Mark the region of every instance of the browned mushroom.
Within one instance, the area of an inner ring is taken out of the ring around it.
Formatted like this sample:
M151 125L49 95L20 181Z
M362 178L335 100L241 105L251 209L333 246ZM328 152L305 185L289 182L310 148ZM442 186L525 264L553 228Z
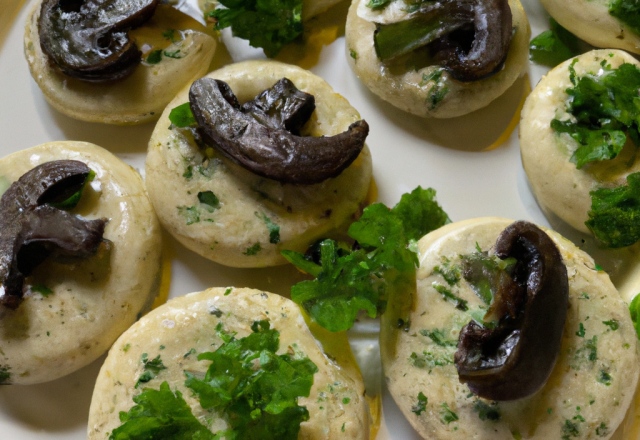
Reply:
M473 0L473 21L467 26L450 33L434 41L431 45L431 51L438 63L445 67L456 80L463 81L472 81L484 78L492 74L502 66L507 56L512 36L512 14L507 0Z
M346 132L330 137L299 137L283 128L273 128L257 121L267 113L263 111L245 115L235 96L227 84L221 81L203 77L192 84L189 96L191 110L199 127L203 139L240 165L258 175L276 180L283 183L302 184L314 184L338 175L356 159L363 147L368 131L368 124L363 120L353 123ZM281 123L298 129L304 124L299 117L300 113L306 113L310 116L308 100L288 90L288 95L294 117L285 117ZM267 124L278 126L280 122L268 117ZM255 103L246 107L251 111L259 105Z
M90 172L86 164L78 161L65 160L45 163L29 171L9 187L0 200L0 304L12 309L17 308L23 300L23 280L41 263L48 257L72 257L85 258L94 254L102 242L106 219L101 219L88 221L53 206L70 198L82 188Z
M532 395L544 385L552 371L559 353L568 304L568 278L561 254L551 239L540 229L531 223L520 221L508 226L497 239L495 253L501 260L511 257L517 260L513 274L513 283L506 283L500 295L494 297L493 313L500 314L498 325L494 328L489 328L472 321L461 330L457 350L454 358L460 381L467 384L471 391L481 397L493 400L514 400Z
M461 81L472 81L484 78L498 71L506 59L512 36L512 14L507 0L445 0L438 2L425 2L409 19L395 23L377 26L374 36L374 43L377 55L383 61L395 58L427 45L436 62L446 68L454 79Z
M102 81L115 80L128 76L141 61L141 53L128 35L129 30L139 26L151 18L159 0L43 0L38 24L41 45L43 50L64 74L87 81Z

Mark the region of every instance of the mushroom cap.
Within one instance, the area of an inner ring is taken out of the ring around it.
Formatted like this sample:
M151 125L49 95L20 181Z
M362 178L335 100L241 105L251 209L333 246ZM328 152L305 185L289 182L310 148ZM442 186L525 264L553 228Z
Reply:
M556 232L543 228L560 251L569 276L569 305L558 359L549 379L541 390L531 396L513 401L498 402L499 420L481 419L479 409L493 406L493 401L475 397L466 385L460 383L453 359L460 329L470 321L472 314L481 319L486 306L463 278L451 287L435 269L448 261L453 264L460 261L457 256L474 253L477 244L484 251L491 249L502 231L514 221L508 219L485 217L448 224L419 240L420 264L417 274L417 292L405 291L390 300L405 305L398 314L388 313L382 316L380 337L392 342L382 352L383 369L391 393L406 418L424 439L439 440L473 438L479 440L512 440L515 430L532 440L544 440L563 437L562 428L567 420L574 420L577 405L581 408L579 413L585 420L575 438L587 440L603 421L609 429L603 439L610 438L621 423L633 399L640 372L640 347L627 307L605 272L595 270L594 260ZM445 286L468 303L468 311L459 310L433 287L434 282ZM419 415L412 412L420 391L428 398L426 410ZM441 420L444 402L458 416L458 420L447 424ZM454 345L442 347L425 334L438 329L444 339ZM589 362L589 344L594 342L598 360ZM398 317L411 324L407 332L397 328ZM602 382L601 371L608 372L612 379L609 386ZM603 321L617 320L620 326L614 331ZM585 335L580 337L580 323L584 329Z
M358 5L368 0L353 0L347 17L346 34L346 56L349 64L356 75L372 92L399 109L423 117L450 118L467 114L486 106L502 94L524 73L528 63L528 49L530 34L529 24L519 0L509 0L515 32L503 68L490 77L472 82L462 82L454 80L445 70L442 74L441 78L449 89L444 98L433 109L430 103L431 87L435 85L433 81L424 81L424 76L428 77L442 67L436 64L421 68L417 70L404 68L404 64L398 65L383 63L377 57L373 42L373 34L376 27L375 23L365 20L358 15ZM355 59L350 55L351 51L358 55Z
M260 267L286 264L286 259L280 255L280 249L291 249L304 253L310 244L352 221L352 216L365 205L372 177L371 155L366 145L353 163L338 176L315 185L297 185L285 184L256 175L211 149L212 159L203 167L204 153L193 140L182 135L180 130L171 130L168 115L173 108L188 102L188 90L185 89L170 103L156 126L151 138L146 163L146 182L152 202L162 223L173 236L188 248L209 259L233 267ZM315 96L316 109L308 123L303 127L302 135L322 136L342 133L352 124L360 119L359 113L321 78L301 68L272 61L248 61L227 66L206 76L228 82L241 104L252 99L284 77L288 78L301 90ZM210 213L199 204L197 193L210 191L220 200L220 208ZM280 242L272 244L265 216L279 227ZM188 224L187 209L196 206L200 221ZM248 250L260 242L260 250L251 256Z
M89 143L65 141L48 143L21 151L0 159L0 175L13 182L33 167L42 163L63 159L80 161L88 165L96 174L94 181L84 189L80 203L69 213L80 215L87 219L108 218L104 238L112 242L111 253L74 264L62 264L49 258L39 265L24 282L29 293L16 311L0 307L0 336L3 341L0 365L10 367L10 384L33 384L53 380L77 370L95 360L107 350L116 338L134 322L139 314L148 311L158 292L161 272L161 241L160 228L140 177L132 168L102 148ZM45 296L30 288L39 285L45 286L53 292Z
M100 371L93 394L89 416L88 440L103 440L107 433L121 425L118 415L120 411L128 411L134 404L131 397L137 393L134 387L142 371L140 360L143 352L150 358L160 355L166 369L144 386L157 389L163 381L168 381L171 390L179 390L197 418L210 420L212 432L225 428L225 421L218 413L204 410L197 399L185 384L185 369L195 374L206 372L210 361L197 361L198 354L215 350L222 342L214 329L221 322L225 331L238 333L235 338L242 338L252 333L251 326L257 320L269 320L271 328L280 331L280 355L293 347L303 352L318 368L309 397L298 398L298 404L307 408L310 416L308 421L302 423L298 438L369 440L369 416L361 376L345 335L327 334L316 326L308 327L298 306L291 301L278 295L248 288L230 288L230 293L224 288L214 288L176 298L148 314L135 324L116 341ZM185 356L192 348L196 353Z

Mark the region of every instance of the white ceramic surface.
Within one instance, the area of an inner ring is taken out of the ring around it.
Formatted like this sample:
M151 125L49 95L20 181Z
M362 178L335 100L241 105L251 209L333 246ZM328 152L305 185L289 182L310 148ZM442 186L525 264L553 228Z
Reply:
M436 188L439 201L454 221L484 216L524 219L549 226L532 195L520 161L517 128L499 148L484 152L480 152L494 143L506 129L523 96L525 80L520 80L504 95L488 107L465 117L448 120L425 120L400 111L379 99L365 88L349 69L345 57L344 36L322 50L319 61L311 70L325 79L356 108L372 127L368 143L372 152L375 178L379 192L378 200L390 205L396 204L402 194L419 186ZM79 122L60 114L47 105L42 94L29 74L22 47L23 31L27 8L22 0L0 0L0 134L0 156L49 141L69 139L92 142L108 149L143 173L146 146L154 124L130 127L121 127ZM87 367L60 380L41 385L0 387L0 439L43 440L86 438L86 423L94 380L104 357ZM216 286L252 287L287 295L291 285L301 278L292 267L252 270L226 268L199 257L165 235L166 249L173 260L170 298ZM382 393L383 421L378 439L419 440L418 436L408 424L385 389L380 373L376 321L363 321L350 332L350 339L364 371L368 390ZM547 27L548 17L537 0L522 0L535 36ZM234 61L262 57L261 51L251 49L242 41L232 40L227 31L222 34ZM546 69L532 64L527 77L534 86ZM583 237L554 222L554 226L578 243Z

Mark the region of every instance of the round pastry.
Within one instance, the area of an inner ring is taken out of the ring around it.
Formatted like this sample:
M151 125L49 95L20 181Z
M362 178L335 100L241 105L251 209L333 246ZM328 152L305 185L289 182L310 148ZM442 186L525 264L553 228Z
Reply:
M297 305L285 298L253 289L237 288L215 288L174 299L145 316L122 335L112 348L99 374L92 400L89 417L88 440L103 439L111 432L112 438L125 438L131 427L137 426L154 428L153 417L163 418L163 429L171 429L175 426L170 413L184 407L180 415L182 426L194 426L190 432L207 430L200 438L213 438L210 434L230 429L240 438L315 439L369 439L369 418L362 380L356 363L351 354L346 337L310 331ZM297 403L298 407L306 407L309 416L285 434L275 428L269 434L257 435L270 416L273 427L288 423L286 414L268 407L270 399ZM160 413L154 408L144 412L137 411L161 393L171 398L173 403L163 405ZM278 388L271 390L268 384L275 377L271 374L275 353L279 359ZM236 359L254 358L252 367L245 371ZM156 428L153 438L167 438L167 432ZM274 337L276 342L266 349L263 342ZM224 377L233 377L241 382L230 383ZM296 373L290 370L285 364L295 365ZM245 373L252 375L251 379L241 379ZM187 402L178 405L180 398ZM316 339L323 334L327 339ZM247 419L241 418L246 410Z
M0 245L0 276L2 285L0 301L0 377L5 384L32 384L53 380L87 365L104 353L121 333L150 308L158 291L161 273L161 242L160 229L139 174L103 148L85 142L52 142L12 154L0 160L0 181L3 187Z
M446 225L419 240L420 266L417 276L417 292L404 309L403 325L398 325L397 317L383 315L382 334L394 342L390 349L383 349L383 365L390 391L406 417L423 438L436 439L473 438L490 439L610 438L623 419L633 397L640 372L637 336L627 308L606 273L596 270L590 257L554 231L540 229L528 223L489 217L469 220ZM522 274L521 261L531 261L526 286L525 318L509 336L499 343L493 338L510 325L506 314L496 323L494 315L505 280L500 276L510 272L516 281ZM533 325L539 325L537 332L547 332L544 321L554 314L563 318L566 310L566 320L559 326L557 359L547 379L528 390L529 396L522 398L521 390L529 387L531 379L539 375L540 358L554 359L554 353L546 350L557 343L554 338L542 337L541 350L532 350L533 345L523 346ZM555 305L562 298L555 275L549 275L548 252L558 254L565 267L557 267L568 286L568 308ZM504 236L528 250L516 261L498 256L504 249ZM556 248L538 252L543 246L530 248L532 230L540 231L541 242L552 241ZM544 300L533 321L526 314L534 310L536 298L548 288L555 292ZM491 341L482 347L481 356L475 358L467 343L471 341ZM479 360L482 367L469 374L465 367ZM506 381L511 367L521 372ZM518 228L529 228L520 236L511 235ZM537 283L545 287L530 295ZM491 382L491 374L499 377L498 382Z
M418 42L404 41L401 35L410 35L420 29L429 29L430 23L420 23L421 17L431 20L432 9L454 7L459 2L425 4L425 15L409 11L404 0L394 0L382 9L371 9L369 0L354 0L348 14L346 28L346 51L349 64L360 80L374 93L384 100L401 109L419 116L445 118L460 116L484 107L503 93L523 74L528 62L529 24L519 0L508 0L511 15L504 11L501 15L510 17L510 23L504 24L504 56L496 54L494 63L472 75L455 73L454 65L466 64L474 66L483 64L480 60L486 54L479 48L499 46L491 35L488 42L482 43L481 30L468 43L473 48L462 60L445 61L437 57L444 57L449 50L444 47L446 36L436 40L425 47ZM395 28L385 37L377 28L385 30ZM480 10L470 12L480 17L487 13ZM447 23L446 11L436 13L445 14L440 23ZM500 29L497 23L491 23L490 28ZM465 50L456 49L454 53L463 54ZM444 27L442 32L449 32L444 24L438 24ZM410 23L417 21L416 27L411 27ZM439 28L434 31L441 36ZM493 1L486 4L500 3ZM382 37L386 43L383 47ZM456 32L467 28L459 28ZM439 52L433 55L437 48Z
M558 23L581 39L596 47L605 48L615 48L627 50L636 53L640 53L640 29L634 28L633 22L638 20L640 12L635 1L623 0L541 0L542 5Z
M608 189L625 185L630 174L640 171L640 162L636 158L636 148L630 138L626 140L624 132L618 144L621 150L617 155L599 146L593 151L601 154L598 158L587 150L593 142L587 137L581 138L582 125L570 109L574 98L567 93L567 89L574 89L571 71L575 72L575 81L585 78L598 81L618 70L624 64L639 67L640 63L627 53L615 50L594 50L559 65L544 76L527 99L523 108L520 126L520 141L522 162L536 197L543 210L554 214L573 227L584 232L590 232L586 224L592 204L591 192L601 188ZM597 145L608 146L611 142L606 138ZM626 98L619 96L615 100L621 101Z
M49 103L57 110L66 115L79 120L123 125L138 124L157 119L167 104L184 86L207 72L216 47L216 41L200 23L169 5L158 5L153 14L141 27L128 31L127 52L119 59L106 66L87 67L71 57L75 64L60 56L60 67L44 49L45 42L50 40L63 44L65 40L54 32L61 32L65 38L73 39L75 34L71 31L47 31L47 40L43 39L41 13L44 9L55 17L57 5L51 6L56 0L41 0L35 2L28 16L25 31L24 48L31 74ZM73 53L73 49L59 48L55 46L50 50L54 53ZM135 16L123 20L122 26L131 28L131 20L143 20ZM127 32L106 33L117 42ZM121 4L120 9L126 11L134 8ZM154 6L158 1L146 0ZM87 31L103 32L102 30L88 29ZM117 0L123 4L128 0ZM98 48L98 53L104 49Z
M236 267L257 267L283 264L287 261L280 255L281 248L304 252L313 242L349 222L364 204L372 178L371 157L367 147L349 154L346 144L336 149L338 159L356 159L338 175L315 184L285 183L267 177L262 164L252 160L254 153L250 152L230 160L226 155L194 138L199 132L192 129L180 129L170 122L169 116L173 109L189 102L189 90L183 90L166 108L151 137L146 164L146 182L151 200L162 223L172 235L187 247L205 257L225 265ZM301 68L270 61L250 61L227 66L206 76L228 84L240 103L246 103L270 87L277 88L289 79L289 88L298 86L295 96L301 95L300 102L309 98L310 93L315 99L315 110L295 141L316 142L347 136L359 129L350 129L360 118L357 111L321 78ZM303 179L313 174L288 158L265 161L277 169L282 164L293 165L282 173L295 173L279 177ZM249 156L255 172L238 165ZM303 155L312 160L323 155L311 154L312 149L302 148ZM261 145L262 141L250 140L248 145ZM237 119L239 124L247 124L246 120ZM290 139L291 133L284 133L285 138ZM259 126L256 130L269 130Z

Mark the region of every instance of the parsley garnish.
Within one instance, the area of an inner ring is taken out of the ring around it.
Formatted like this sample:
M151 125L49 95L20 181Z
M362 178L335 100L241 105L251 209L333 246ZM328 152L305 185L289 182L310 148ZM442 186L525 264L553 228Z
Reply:
M324 240L319 244L320 264L306 260L302 254L286 250L281 253L293 264L317 278L310 281L304 281L293 286L291 292L292 299L304 308L311 317L324 328L334 332L346 330L352 326L360 309L364 309L371 318L384 311L388 289L388 280L398 277L409 280L415 280L415 267L419 260L411 245L415 240L449 222L449 218L435 200L435 190L418 188L411 193L403 195L400 202L391 210L379 202L365 209L361 219L350 226L347 234L359 244L360 249L349 251L332 240Z
M313 376L318 370L313 362L297 353L293 356L289 354L277 355L279 347L279 331L269 328L269 321L260 321L254 327L255 332L244 338L239 339L220 331L224 344L214 352L201 353L197 359L212 361L203 380L185 371L187 378L185 385L197 395L203 408L208 410L213 409L226 413L234 438L243 439L276 438L284 440L297 439L301 422L309 419L308 409L297 404L298 397L308 397L313 383Z
M162 59L162 52L164 52L160 49L161 50L155 50L150 52L146 59L146 63L154 65L160 63Z
M198 210L196 206L186 207L187 206L177 207L179 214L186 218L186 224L189 225L200 222L200 216Z
M205 209L209 212L212 212L220 207L220 203L219 200L212 191L204 191L197 194L198 199L201 204L205 205Z
M640 340L640 293L634 297L629 306L630 313L633 325Z
M92 170L90 170L81 188L67 199L61 202L55 203L50 203L50 205L63 210L69 210L75 208L79 202L84 191L87 185L95 179L96 173Z
M612 377L608 372L604 370L600 370L600 371L597 377L597 381L607 386L611 386Z
M194 416L190 408L182 397L181 391L171 392L168 382L163 382L158 390L148 388L132 399L137 404L127 412L120 412L120 420L123 424L112 431L109 440L129 440L174 439L182 439L215 440L221 438L215 435Z
M45 285L41 284L35 284L29 287L32 292L40 293L45 298L54 293L52 289L51 289Z
M449 91L449 88L441 77L445 68L437 68L429 74L423 74L422 80L419 86L422 87L432 81L433 84L428 91L429 95L427 99L430 105L430 110L435 109L438 104L442 101Z
M439 405L441 406L440 415L441 422L448 425L452 422L460 420L457 414L451 410L446 402Z
M585 329L583 323L579 323L579 329L576 333L577 336L584 338L585 334Z
M599 75L589 74L577 78L572 64L570 68L570 79L575 86L566 90L569 97L567 104L567 111L574 118L564 121L553 119L550 126L558 133L567 133L580 145L570 159L579 169L589 162L613 159L620 153L626 141L627 133L637 147L640 142L640 135L637 122L640 115L638 92L640 88L640 70L635 65L626 63L613 70L604 60Z
M147 383L158 375L160 371L166 369L162 362L159 355L152 360L148 360L148 356L147 353L143 353L141 357L141 361L143 364L143 369L145 370L140 376L135 386L136 390L140 385L142 383Z
M618 330L620 325L618 320L612 319L608 321L602 321L603 324L610 327L610 329L614 331Z
M447 340L443 330L438 329L428 330L424 329L419 331L423 336L427 336L437 345L443 347L456 347L458 342L457 340Z
M392 1L390 0L370 0L367 4L366 6L370 8L376 10L383 9Z
M11 373L8 371L12 368L8 365L2 365L4 366L0 366L0 385L11 383L8 381L10 381Z
M257 217L262 219L265 223L269 232L269 243L276 244L280 242L280 227L270 219L267 215L263 213L261 215L256 212L255 214Z
M484 420L499 421L501 417L501 414L497 402L494 402L490 405L480 400L475 400L473 407L474 411L478 413L479 418L484 421Z
M303 28L301 15L303 0L219 0L219 4L228 9L218 8L208 13L205 17L217 20L215 29L220 30L231 26L234 36L248 40L251 46L262 48L268 57L274 57L279 53L283 46L293 41L302 34Z
M245 252L243 252L243 255L248 256L253 256L257 254L258 252L262 250L261 246L259 242L258 242L251 246L252 247L247 248Z
M428 402L428 398L421 392L418 393L417 399L418 401L416 405L411 408L411 411L417 415L419 415L426 410L426 406Z
M442 295L444 300L451 302L458 309L462 311L467 311L468 309L467 301L453 294L451 290L445 286L440 284L436 282L432 282L432 287Z
M640 3L634 0L612 0L609 5L609 13L630 27L636 33L640 34Z
M531 40L529 52L531 60L539 64L551 66L555 66L581 53L577 37L562 27L552 18L550 18L550 30L545 31L540 34Z
M611 189L603 188L590 192L592 199L591 209L588 213L590 219L584 223L596 237L611 248L618 248L632 245L640 239L640 172L627 175L628 185Z
M172 109L169 115L169 119L172 124L177 127L180 128L188 127L196 124L195 118L190 108L190 103L187 102L179 106Z

